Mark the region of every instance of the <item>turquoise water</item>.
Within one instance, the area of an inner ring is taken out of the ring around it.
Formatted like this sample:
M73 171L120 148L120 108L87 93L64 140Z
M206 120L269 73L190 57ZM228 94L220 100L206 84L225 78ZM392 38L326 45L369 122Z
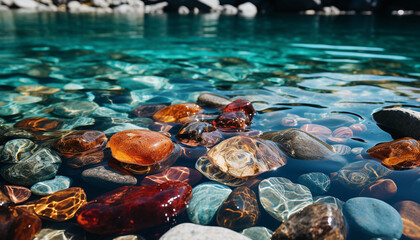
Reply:
M337 116L367 125L367 130L344 143L352 148L362 147L364 151L381 142L392 141L392 137L378 127L371 117L371 113L384 107L401 106L418 110L420 98L420 22L418 17L340 16L335 17L288 15L276 16L263 16L252 19L214 15L181 16L173 15L162 15L137 17L105 15L71 15L63 13L17 13L1 12L0 17L0 119L4 125L12 125L17 121L27 117L37 116L55 118L48 109L59 101L80 100L95 101L98 105L116 111L115 115L102 115L89 116L95 120L77 129L92 129L104 131L120 123L132 123L142 127L148 127L152 120L138 119L129 113L135 107L142 104L157 103L172 104L195 101L200 93L206 91L233 98L245 98L252 102L257 113L249 130L267 131L288 129L280 121L288 114L295 114L321 124L329 124L325 119L332 116ZM392 178L401 189L388 203L409 199L410 193L404 190L404 186L411 184L411 175L419 172L415 170L393 173ZM24 96L14 90L17 86L34 84L57 88L61 90L45 98L34 96ZM259 180L269 176L287 176L293 179L299 175L299 170L290 172L281 171L260 176ZM266 214L259 224L275 230L280 225ZM353 195L338 190L332 194L345 200ZM194 162L181 159L174 165L194 166ZM351 162L357 161L355 153L344 156ZM152 230L145 235L153 238L160 230ZM88 196L89 200L98 194L93 191ZM76 176L75 185L84 185ZM62 174L68 174L66 169L61 169Z

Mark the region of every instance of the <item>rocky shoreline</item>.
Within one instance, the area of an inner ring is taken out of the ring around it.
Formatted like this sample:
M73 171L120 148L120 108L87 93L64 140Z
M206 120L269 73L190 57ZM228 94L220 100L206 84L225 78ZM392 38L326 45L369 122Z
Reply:
M17 9L22 9L28 11L44 11L59 12L82 13L108 13L131 14L148 14L171 13L178 13L184 15L188 14L209 13L218 13L226 15L239 15L250 17L260 14L265 14L287 12L296 12L306 14L341 15L342 14L373 14L371 13L402 15L409 15L413 14L420 15L420 1L396 0L313 0L251 0L249 1L239 0L134 0L0 0L0 11L5 11Z

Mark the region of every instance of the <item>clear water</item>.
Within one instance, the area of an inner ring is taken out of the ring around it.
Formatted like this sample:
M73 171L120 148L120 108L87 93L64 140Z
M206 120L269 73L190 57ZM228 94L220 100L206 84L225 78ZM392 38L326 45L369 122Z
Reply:
M289 112L315 121L329 116L344 115L367 126L368 130L345 143L352 148L362 147L365 151L378 143L392 140L391 136L376 125L371 116L372 112L385 107L400 106L418 110L420 98L420 17L343 16L333 17L292 15L272 16L263 16L252 19L211 15L184 16L172 15L140 16L88 15L71 15L63 13L20 13L0 12L0 106L4 125L11 125L20 119L32 116L52 117L48 110L54 103L73 99L94 101L101 106L115 110L118 114L111 117L93 116L95 124L80 128L102 130L127 121L147 128L151 120L138 120L128 113L137 105L149 103L162 103L171 104L196 101L196 97L205 90L229 97L250 99L257 111L250 129L263 131L287 129L280 122ZM13 90L20 85L36 84L62 89L46 99L30 98L17 100L21 96ZM393 172L391 177L402 190L387 203L408 199L410 194L404 187L410 185L414 175L418 176L419 170ZM299 173L281 171L259 176L260 180L269 176L287 176L294 180ZM280 224L265 214L260 224L274 229ZM132 80L143 76L160 77L149 80L142 80L142 84L132 84ZM155 229L143 234L149 238L155 238L163 229ZM332 194L345 200L353 195L338 191ZM180 159L175 165L194 166L194 162ZM356 162L355 155L347 155L349 162ZM91 199L99 193L88 193L88 198ZM75 184L85 187L76 177ZM62 168L63 175L68 170ZM178 222L187 221L181 218Z

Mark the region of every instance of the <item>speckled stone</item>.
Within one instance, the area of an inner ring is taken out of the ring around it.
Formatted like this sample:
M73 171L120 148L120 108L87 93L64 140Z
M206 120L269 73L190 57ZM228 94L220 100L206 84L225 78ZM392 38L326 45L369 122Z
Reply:
M59 116L64 117L73 118L71 117L85 116L89 114L99 107L96 103L92 102L84 101L69 101L67 102L62 102L55 105L53 109L52 113Z
M347 231L346 224L342 212L334 206L326 203L315 203L306 207L301 211L294 214L281 225L274 233L271 239L274 240L298 240L302 239L309 240L345 240L347 236Z
M312 195L309 189L305 186L298 184L293 183L289 180L285 178L279 177L271 177L260 182L259 187L259 196L261 204L268 213L273 217L278 220L282 222L286 220L293 214L300 211L307 206L313 203Z
M65 176L60 176L56 175L54 179L50 180L42 181L35 184L31 187L31 192L36 195L43 196L45 196L55 192L69 188L71 184L72 180L69 178Z
M50 150L46 148L41 148L30 157L15 164L8 164L4 166L0 169L1 174L4 179L14 184L25 186L30 186L38 182L52 178L56 175L58 169L61 163L60 158L54 153Z
M273 233L274 232L269 229L264 227L251 227L243 230L241 233L242 234L248 237L253 240L270 240L272 236Z
M219 208L228 197L232 191L230 188L220 184L210 182L206 182L199 185L193 188L193 196L191 200L187 209L188 216L191 222L202 225L206 225L210 223Z
M112 170L108 169L103 166L96 167L84 170L81 175L83 180L93 186L104 189L112 189L124 186L131 185L137 185L137 180L134 176L125 174Z
M326 174L318 172L311 172L313 173L304 174L298 177L298 183L299 183L309 188L311 192L314 196L319 195L326 194L328 191L330 187L331 183L330 178Z
M160 240L174 240L189 239L212 240L218 239L229 240L251 240L251 239L241 234L229 229L221 227L207 226L202 226L197 224L189 223L182 223L172 228L161 237Z
M1 152L0 158L0 162L7 163L18 163L18 162L27 158L33 154L37 149L37 145L30 140L28 139L15 139L7 142Z
M399 239L402 235L403 229L403 223L400 214L390 205L380 200L372 198L362 197L358 197L347 200L344 206L343 211L350 229L349 230L352 234L357 233L365 239L377 237L382 237L395 238Z

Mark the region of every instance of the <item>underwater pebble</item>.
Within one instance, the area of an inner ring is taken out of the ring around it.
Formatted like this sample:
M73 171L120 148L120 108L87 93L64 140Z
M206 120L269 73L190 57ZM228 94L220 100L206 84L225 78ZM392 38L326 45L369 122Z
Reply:
M229 229L221 227L207 226L202 226L197 224L189 223L182 223L172 228L161 237L160 240L172 240L189 239L212 240L218 239L229 240L249 240L251 239L241 234Z
M318 172L314 172L312 173L304 174L299 176L298 179L298 183L299 183L309 188L313 196L319 195L322 195L328 192L331 183L330 179L326 174Z
M57 175L54 179L42 181L35 184L31 187L31 192L36 195L43 196L45 196L55 192L69 188L71 184L72 180L69 178L65 176L61 176Z

